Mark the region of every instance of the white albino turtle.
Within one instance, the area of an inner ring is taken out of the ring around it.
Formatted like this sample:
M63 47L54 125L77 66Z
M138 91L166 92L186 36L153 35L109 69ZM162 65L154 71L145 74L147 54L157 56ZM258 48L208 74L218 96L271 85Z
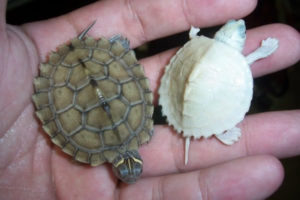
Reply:
M160 97L158 102L162 107L162 111L163 115L167 116L168 123L173 126L178 133L183 132L183 136L186 137L185 150L185 165L188 161L188 153L191 136L197 139L202 137L207 138L214 135L225 144L230 145L237 141L241 135L241 130L235 126L243 120L246 113L249 109L252 97L253 83L253 79L249 65L259 59L267 57L275 51L278 47L278 40L274 38L268 38L262 41L261 46L246 57L241 54L246 40L246 29L244 20L230 20L216 33L213 39L202 36L196 36L200 29L191 27L189 35L191 39L173 57L170 62L166 67L159 90Z

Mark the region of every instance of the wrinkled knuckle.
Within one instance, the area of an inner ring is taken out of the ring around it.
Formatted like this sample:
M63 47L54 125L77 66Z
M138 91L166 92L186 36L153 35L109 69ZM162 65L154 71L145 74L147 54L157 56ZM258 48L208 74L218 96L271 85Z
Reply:
M241 124L241 128L244 146L244 155L247 156L251 155L252 153L251 148L252 150L251 139L251 135L252 129L251 131L251 126L249 126L248 120L246 117Z
M192 25L195 20L191 18L194 16L192 15L190 7L189 0L182 0L182 9L183 15L187 24Z
M205 177L203 177L199 172L198 175L198 183L199 193L200 193L202 198L200 199L203 200L208 200L212 199L210 193L209 189L208 184L205 180L206 180Z
M181 173L186 171L185 169L186 165L183 163L185 163L184 158L184 156L179 156L175 157L175 165L178 172Z
M163 186L164 178L162 177L161 176L158 180L158 182L155 182L153 186L152 196L152 200L163 200Z
M180 173L185 171L186 164L185 166L184 161L184 155L180 152L182 151L178 149L180 145L171 145L171 146L175 147L171 149L174 163L174 165L177 171L180 172ZM180 156L181 155L183 156Z
M137 27L137 30L140 30L135 32L139 34L136 36L140 38L137 39L141 42L139 43L145 43L143 42L147 41L147 37L145 29L145 26L142 17L140 13L136 8L132 0L125 0L125 4L128 11L128 13L130 13L131 18L134 19L134 22ZM136 30L135 28L134 30Z

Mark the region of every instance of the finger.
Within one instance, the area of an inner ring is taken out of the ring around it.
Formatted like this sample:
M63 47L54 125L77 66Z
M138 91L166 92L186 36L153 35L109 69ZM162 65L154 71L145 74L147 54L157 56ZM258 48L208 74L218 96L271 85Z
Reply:
M101 196L101 199L113 199L115 189L117 180L115 176L112 174L111 165L103 165L96 167L92 167L75 162L70 160L70 157L63 153L61 149L55 148L52 152L51 162L52 166L52 182L56 189L56 194L58 199L97 199Z
M146 0L116 0L112 1L104 1L98 2L77 10L73 12L51 20L27 24L24 27L37 45L43 57L51 49L75 36L88 26L92 21L97 20L97 22L89 34L96 37L104 36L109 37L116 34L121 34L126 37L131 41L131 46L135 47L149 40L185 30L189 28L191 24L198 26L211 26L225 21L230 18L240 18L251 12L256 7L256 0L245 0L242 4L239 0L223 1L195 0L154 0L150 1Z
M144 176L155 176L163 174L176 173L184 171L188 171L201 168L206 167L237 158L251 155L266 154L270 154L280 158L288 157L298 155L300 152L300 110L298 111L272 112L259 114L248 116L239 126L242 130L242 136L238 142L230 146L224 145L214 137L207 139L192 140L189 152L189 161L188 165L184 165L184 138L173 130L173 128L166 126L156 126L154 135L149 144L145 145L140 148L140 152L144 161Z
M300 57L300 36L298 32L291 27L281 24L273 24L260 27L247 31L247 39L244 51L245 55L257 48L262 40L268 37L276 37L279 41L279 48L270 56L256 62L251 66L252 72L254 77L256 77L276 71L280 70L289 66L299 61ZM145 71L150 80L151 87L155 94L156 99L157 101L157 90L160 83L160 79L164 72L164 67L168 64L170 59L175 53L177 49L173 49L141 60L141 61L145 68Z
M188 173L178 174L152 178L141 179L136 184L123 187L120 191L119 195L120 199L174 199L200 199L204 200L211 199L264 199L272 194L280 185L283 179L283 170L279 161L273 157L269 156L255 156L232 161L202 170Z

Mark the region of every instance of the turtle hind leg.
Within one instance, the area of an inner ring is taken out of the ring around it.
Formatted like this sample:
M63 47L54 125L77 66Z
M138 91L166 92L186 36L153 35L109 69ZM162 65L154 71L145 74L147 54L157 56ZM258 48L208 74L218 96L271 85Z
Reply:
M231 145L239 140L240 136L241 136L241 132L240 128L235 127L231 129L226 131L223 133L219 135L215 135L221 142L227 145Z
M267 38L261 42L261 46L258 48L253 52L249 54L246 58L247 63L250 65L257 60L264 58L272 54L278 47L278 40L274 38Z

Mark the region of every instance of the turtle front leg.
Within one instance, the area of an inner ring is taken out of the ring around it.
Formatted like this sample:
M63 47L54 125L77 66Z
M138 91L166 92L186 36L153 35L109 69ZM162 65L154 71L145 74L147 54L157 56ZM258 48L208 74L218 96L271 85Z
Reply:
M231 129L226 131L223 133L219 135L215 135L221 142L227 145L231 145L239 140L240 136L241 136L241 132L240 128L236 127L235 127Z
M246 58L247 63L250 65L257 60L264 58L272 54L278 47L278 40L274 38L267 38L261 42L261 46L258 48L253 52L249 54Z
M197 37L197 35L200 31L200 29L195 27L191 26L191 28L189 32L189 38L191 39Z

